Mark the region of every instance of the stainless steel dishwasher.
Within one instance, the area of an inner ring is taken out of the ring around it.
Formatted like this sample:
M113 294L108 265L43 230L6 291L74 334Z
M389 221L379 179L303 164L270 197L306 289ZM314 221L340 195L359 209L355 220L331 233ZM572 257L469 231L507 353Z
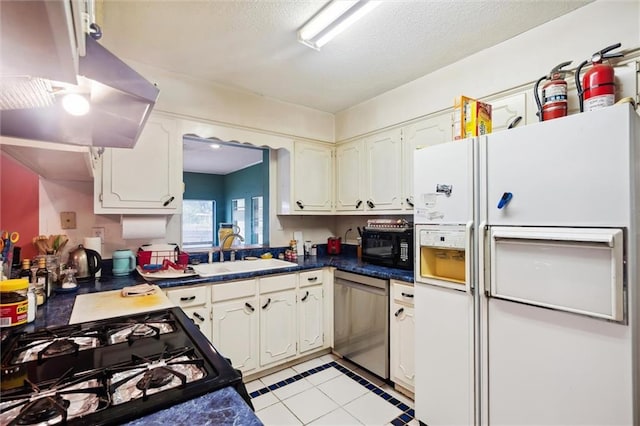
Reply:
M343 357L361 366L385 379L389 379L389 281L342 271L335 271L334 282L334 351Z

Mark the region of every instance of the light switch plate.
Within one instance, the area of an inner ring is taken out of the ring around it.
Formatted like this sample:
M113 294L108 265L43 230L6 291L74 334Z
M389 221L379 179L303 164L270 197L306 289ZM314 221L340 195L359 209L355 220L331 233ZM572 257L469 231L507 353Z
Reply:
M62 229L76 229L76 213L74 212L61 212L60 214L61 226Z

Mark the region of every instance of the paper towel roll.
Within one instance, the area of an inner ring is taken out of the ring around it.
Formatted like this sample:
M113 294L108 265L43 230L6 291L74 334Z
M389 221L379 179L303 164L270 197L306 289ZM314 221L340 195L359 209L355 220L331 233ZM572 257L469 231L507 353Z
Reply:
M101 257L103 256L102 251L102 242L100 237L85 237L83 242L83 246L88 249L90 249L96 251ZM101 270L95 274L96 278L101 276Z
M122 216L121 222L122 224L122 239L147 239L164 238L166 235L166 228L167 226L166 217L162 215L156 216L147 216L138 215L134 216Z

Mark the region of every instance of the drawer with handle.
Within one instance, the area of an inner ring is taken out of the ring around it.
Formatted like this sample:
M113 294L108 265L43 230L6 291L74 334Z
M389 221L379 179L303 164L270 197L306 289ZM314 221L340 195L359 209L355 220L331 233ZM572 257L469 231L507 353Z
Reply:
M323 269L318 269L320 270L316 270L301 272L299 274L299 286L302 287L320 284L322 284L323 280Z
M392 285L393 297L394 301L407 304L414 305L414 286L406 284L401 284L393 281Z
M167 293L168 298L179 307L185 307L203 305L207 303L207 286L199 286L197 287L182 288L173 290L168 290Z

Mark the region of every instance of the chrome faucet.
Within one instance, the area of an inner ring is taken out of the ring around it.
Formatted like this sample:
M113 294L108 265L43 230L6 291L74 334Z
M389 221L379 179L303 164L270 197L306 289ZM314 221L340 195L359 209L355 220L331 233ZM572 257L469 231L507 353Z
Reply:
M226 235L220 244L220 262L224 262L224 246L226 242L229 238L233 238L237 237L241 242L244 242L244 239L240 234L236 233L231 233L233 234ZM234 260L235 256L232 260Z
M215 251L218 251L222 252L221 249L221 248L216 247L212 247L212 248L208 250L208 262L209 264L213 263L213 253L215 253Z

